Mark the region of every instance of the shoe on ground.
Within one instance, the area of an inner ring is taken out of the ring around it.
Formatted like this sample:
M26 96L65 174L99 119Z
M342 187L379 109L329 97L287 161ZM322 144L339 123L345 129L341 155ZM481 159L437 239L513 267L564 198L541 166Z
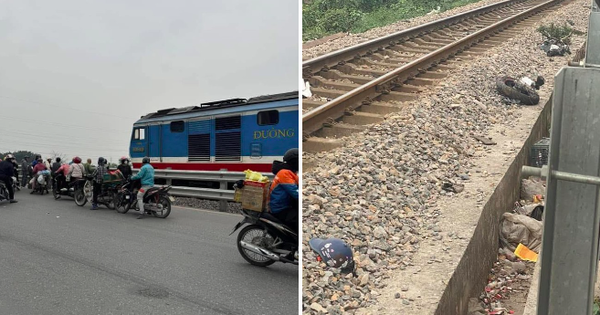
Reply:
M137 218L138 219L143 219L145 216L145 214L139 214Z
M34 194L35 192L33 189L30 193L30 194Z
M94 204L93 203L92 208L89 209L91 210L97 210L98 208L98 206Z
M14 200L10 200L9 203L16 203L19 201L12 199Z

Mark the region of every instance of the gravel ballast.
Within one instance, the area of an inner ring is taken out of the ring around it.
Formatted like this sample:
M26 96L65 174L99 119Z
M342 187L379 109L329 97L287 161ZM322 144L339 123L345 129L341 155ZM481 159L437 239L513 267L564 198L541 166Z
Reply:
M405 112L390 114L383 123L371 126L347 139L344 148L317 154L303 153L303 160L315 167L303 175L303 312L309 314L324 312L331 314L353 313L362 314L432 314L451 274L459 260L478 219L482 207L519 149L552 91L554 74L568 62L569 56L548 58L539 48L541 37L535 30L539 25L522 30L520 37L513 38L473 59L466 60L449 76L408 106ZM311 237L339 237L352 246L358 266L356 277L343 276L319 263L307 244ZM536 106L521 106L507 103L496 91L495 78L503 75L535 77L540 74L547 80L540 90L540 104ZM545 14L542 23L563 23L568 19L574 22L574 28L585 32L589 13L589 1L576 0ZM492 137L497 145L487 146L475 140L474 136ZM576 50L585 39L585 35L573 37L572 51ZM443 184L452 185L461 192L455 193L442 190Z

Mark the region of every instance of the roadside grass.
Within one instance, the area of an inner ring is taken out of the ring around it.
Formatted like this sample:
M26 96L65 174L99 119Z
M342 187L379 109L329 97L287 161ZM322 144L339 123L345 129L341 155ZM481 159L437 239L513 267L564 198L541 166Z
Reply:
M371 29L389 25L401 21L425 15L439 6L441 12L472 3L480 1L479 0L434 1L426 3L417 3L413 0L401 0L388 6L379 7L369 12L364 12L353 9L345 8L341 8L324 11L317 11L317 9L310 6L303 7L303 41L307 41L324 37L333 34L341 32L362 33Z

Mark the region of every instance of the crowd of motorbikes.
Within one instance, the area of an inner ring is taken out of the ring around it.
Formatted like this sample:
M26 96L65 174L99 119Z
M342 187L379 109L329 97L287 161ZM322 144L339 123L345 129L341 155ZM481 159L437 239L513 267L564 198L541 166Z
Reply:
M238 251L245 260L253 265L264 267L268 266L276 262L289 263L297 265L299 260L298 253L299 248L297 231L282 222L268 212L264 211L259 212L242 209L241 213L244 217L234 228L230 235L244 225L247 225L238 233L237 242ZM116 170L117 175L121 175L121 179L103 182L96 202L120 213L126 213L131 209L137 209L137 189L142 185L137 181L133 181L129 178L123 178L120 172ZM93 175L86 174L84 178L68 181L55 176L50 179L43 174L38 180L35 190L42 195L51 189L55 199L59 199L64 196L71 197L78 206L82 207L88 202L92 202ZM169 193L171 185L163 187L157 186L147 190L143 198L145 213L160 218L166 218L171 213L171 203L175 200ZM0 181L0 201L8 195L6 189ZM15 190L20 190L18 181L13 178Z
M73 198L77 206L84 207L89 201L91 204L93 197L93 175L86 175L81 179L68 181L59 179L61 175L52 177L48 175L42 174L35 178L38 182L34 189L34 193L38 193L42 195L51 191L55 199L59 199L64 196ZM137 191L140 186L138 181L133 181L128 178L123 178L119 180L106 182L102 183L100 192L97 197L98 204L121 213L126 213L131 209L137 210ZM159 218L167 218L171 212L171 203L175 200L169 193L171 186L161 187L157 186L148 189L144 195L144 207L145 213ZM8 192L3 182L0 182L0 201L8 200ZM13 185L15 192L21 190L18 180L13 176Z

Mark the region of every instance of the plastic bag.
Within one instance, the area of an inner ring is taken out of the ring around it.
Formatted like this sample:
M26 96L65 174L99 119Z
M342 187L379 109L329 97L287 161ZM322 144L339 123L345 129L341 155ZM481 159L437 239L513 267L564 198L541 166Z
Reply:
M268 177L262 175L261 173L252 171L250 170L245 170L244 172L246 175L245 179L247 180L265 183L269 181Z
M503 214L503 218L500 224L500 240L503 245L514 252L519 243L523 244L538 254L541 248L542 234L542 229L543 225L542 222L528 216L514 213L507 213L509 212Z

